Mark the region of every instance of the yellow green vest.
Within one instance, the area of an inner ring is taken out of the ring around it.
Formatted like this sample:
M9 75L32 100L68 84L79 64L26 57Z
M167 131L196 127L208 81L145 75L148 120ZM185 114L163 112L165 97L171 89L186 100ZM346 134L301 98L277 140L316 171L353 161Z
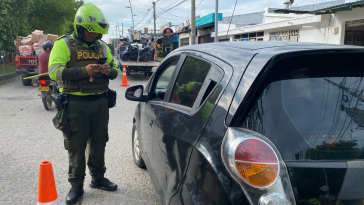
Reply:
M67 43L70 55L70 61L66 65L66 67L71 68L85 67L89 64L97 64L99 57L107 57L107 49L105 44L99 40L95 41L95 46L87 48L81 45L84 43L76 38L74 40L71 35L66 35L63 39ZM64 81L63 92L68 93L76 92L80 92L86 94L94 93L96 94L105 92L109 90L108 85L109 82L108 77L101 73L96 74L91 81L89 77L74 81Z

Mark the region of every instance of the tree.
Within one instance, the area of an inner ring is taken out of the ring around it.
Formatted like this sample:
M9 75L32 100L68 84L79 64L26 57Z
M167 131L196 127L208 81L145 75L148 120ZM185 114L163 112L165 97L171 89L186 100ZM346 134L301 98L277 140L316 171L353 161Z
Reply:
M42 30L46 33L50 33L60 35L71 32L73 27L72 24L76 12L79 7L83 5L84 1L72 0L64 0L60 1L56 0L2 0L0 3L0 50L10 51L15 50L14 43L16 36L26 36L36 29Z
M0 50L14 50L14 41L17 35L24 35L29 33L31 26L29 24L27 19L28 15L27 11L31 8L31 1L13 0L5 0L0 2L0 9L1 7L0 14Z
M29 15L29 20L32 24L33 28L36 29L42 30L46 33L50 33L60 35L71 32L73 27L72 25L74 20L75 14L78 8L83 5L83 1L67 0L61 0L63 1L55 0L31 0L34 2L31 6L31 11Z

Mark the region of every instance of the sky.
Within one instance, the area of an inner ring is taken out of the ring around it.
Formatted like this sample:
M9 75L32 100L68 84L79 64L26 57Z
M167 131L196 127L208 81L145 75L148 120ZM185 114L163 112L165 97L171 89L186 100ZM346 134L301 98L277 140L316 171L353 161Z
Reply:
M126 6L130 7L129 0L84 0L85 3L92 2L102 10L106 15L110 25L109 33L104 36L103 40L107 41L117 35L117 33L122 33L122 22L124 30L123 37L127 36L127 32L132 26L131 9L126 7ZM154 0L156 3L156 13L157 17L156 24L157 31L163 25L169 22L173 25L177 25L190 18L191 8L191 0ZM285 8L283 3L287 0L219 0L219 13L223 13L224 17L232 15L236 1L237 3L234 15L264 11L264 8L268 7L273 8ZM152 4L153 0L130 0L134 17L134 25L136 30L143 30L144 27L148 27L150 32L154 26L153 17L153 9ZM215 12L215 0L196 0L196 16L203 16ZM331 1L329 0L295 0L294 5L300 6ZM357 0L346 0L346 3L355 1ZM116 26L120 29L117 31Z

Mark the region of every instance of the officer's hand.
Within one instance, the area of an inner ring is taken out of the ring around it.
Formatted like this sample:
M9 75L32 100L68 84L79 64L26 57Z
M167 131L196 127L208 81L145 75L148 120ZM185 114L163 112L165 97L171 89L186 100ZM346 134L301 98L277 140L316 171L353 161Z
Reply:
M101 74L102 73L106 75L109 75L111 73L111 69L109 64L107 63L105 65L104 63L101 70Z
M91 76L93 76L100 72L100 66L102 65L98 64L90 64L86 66L87 73Z

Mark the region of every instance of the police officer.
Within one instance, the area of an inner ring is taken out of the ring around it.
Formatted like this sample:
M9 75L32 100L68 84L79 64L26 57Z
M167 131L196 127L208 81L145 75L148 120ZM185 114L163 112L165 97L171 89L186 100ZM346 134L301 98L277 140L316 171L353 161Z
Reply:
M83 184L85 176L85 169L86 167L85 156L86 147L89 142L88 159L87 163L92 179L90 185L93 188L109 191L113 191L117 189L117 185L109 181L104 175L106 171L104 158L106 142L108 141L108 132L109 110L107 95L109 81L118 77L118 71L116 63L112 59L111 51L105 43L101 41L102 35L108 33L109 25L103 12L92 3L87 3L80 7L77 11L74 22L75 32L71 35L66 35L59 38L55 43L50 56L49 65L49 71L51 79L63 82L63 87L60 91L67 94L69 101L66 110L67 119L72 133L68 139L64 134L64 148L68 150L69 160L69 176L68 180L72 186L66 198L66 204L73 204L78 202L83 193ZM97 64L100 57L107 57L106 63L102 65Z
M186 105L187 106L192 107L193 103L194 103L201 88L202 84L198 82L190 82L186 84L184 84L178 88L177 92L177 96L178 96L180 100L182 105Z

